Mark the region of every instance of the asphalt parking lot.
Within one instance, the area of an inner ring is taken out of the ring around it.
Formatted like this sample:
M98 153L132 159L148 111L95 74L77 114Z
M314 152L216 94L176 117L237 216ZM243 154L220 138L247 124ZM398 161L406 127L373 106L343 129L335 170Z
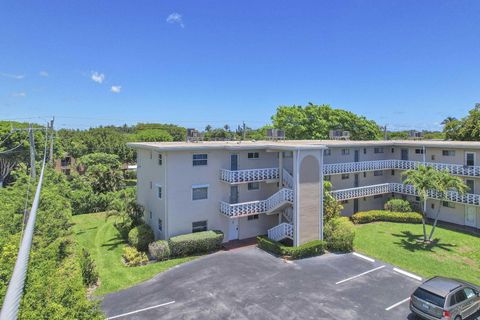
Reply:
M179 266L167 271L148 281L136 286L104 297L102 308L109 319L265 319L414 319L408 308L408 298L421 281L395 271L393 266L375 261L369 261L353 254L336 255L332 254L287 263L255 247L249 247L226 252L219 252Z

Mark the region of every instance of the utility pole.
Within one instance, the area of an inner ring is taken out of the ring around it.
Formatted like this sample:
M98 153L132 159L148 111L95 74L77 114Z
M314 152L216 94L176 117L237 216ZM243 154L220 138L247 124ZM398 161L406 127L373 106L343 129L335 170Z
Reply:
M243 120L242 132L243 140L247 139L246 138L246 125L244 121Z
M385 125L384 128L384 140L387 140L387 125Z
M54 134L54 123L55 117L53 117L51 121L49 126L51 133L50 150L49 159L51 164L53 165L54 161L53 156L53 152Z
M36 178L35 157L35 147L34 136L34 132L31 125L28 131L29 136L30 152L30 167L31 165L30 171L31 177L34 181Z

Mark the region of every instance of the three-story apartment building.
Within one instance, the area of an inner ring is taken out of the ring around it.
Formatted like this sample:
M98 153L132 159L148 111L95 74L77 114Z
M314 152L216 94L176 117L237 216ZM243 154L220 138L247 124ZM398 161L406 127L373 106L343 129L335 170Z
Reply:
M222 230L225 235L225 241L247 238L266 233L273 240L291 239L295 245L323 238L323 180L330 180L333 186L332 194L345 206L342 214L349 216L356 212L381 208L390 197L402 197L420 205L414 189L410 186L402 184L402 171L424 164L447 170L465 180L470 189L467 194L459 195L452 191L448 196L449 201L440 201L434 190L430 193L426 206L428 215L433 216L441 205L441 220L462 225L480 228L480 215L477 211L480 204L480 168L476 162L480 143L443 141L359 141L310 140L306 141L277 141L132 143L128 144L137 150L138 173L138 201L145 207L145 220L155 231L156 238L165 239L180 234L213 229Z

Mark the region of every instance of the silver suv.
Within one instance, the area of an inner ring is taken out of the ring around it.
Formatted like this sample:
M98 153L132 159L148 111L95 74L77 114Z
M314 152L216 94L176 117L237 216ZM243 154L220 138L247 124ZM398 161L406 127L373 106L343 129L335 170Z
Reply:
M410 299L410 310L416 315L425 319L436 320L440 319L445 320L458 320L465 319L476 312L480 309L480 288L472 284L463 281L439 277L435 277L428 280L415 290Z

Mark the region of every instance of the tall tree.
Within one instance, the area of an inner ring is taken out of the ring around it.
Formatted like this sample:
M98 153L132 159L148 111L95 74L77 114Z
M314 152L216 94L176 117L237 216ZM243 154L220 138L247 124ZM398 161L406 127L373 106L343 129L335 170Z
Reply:
M381 133L379 127L374 121L345 110L332 108L328 105L315 105L310 103L306 106L281 106L277 108L276 114L272 116L274 127L285 130L287 139L328 139L330 130L338 129L345 130L350 132L351 139L356 140L375 140L381 138Z
M402 174L405 178L403 182L405 184L412 185L415 189L423 205L421 209L422 213L423 235L423 239L425 243L427 241L426 222L426 203L429 191L436 188L435 182L436 183L437 170L430 166L421 165L416 169L412 169L406 171Z

